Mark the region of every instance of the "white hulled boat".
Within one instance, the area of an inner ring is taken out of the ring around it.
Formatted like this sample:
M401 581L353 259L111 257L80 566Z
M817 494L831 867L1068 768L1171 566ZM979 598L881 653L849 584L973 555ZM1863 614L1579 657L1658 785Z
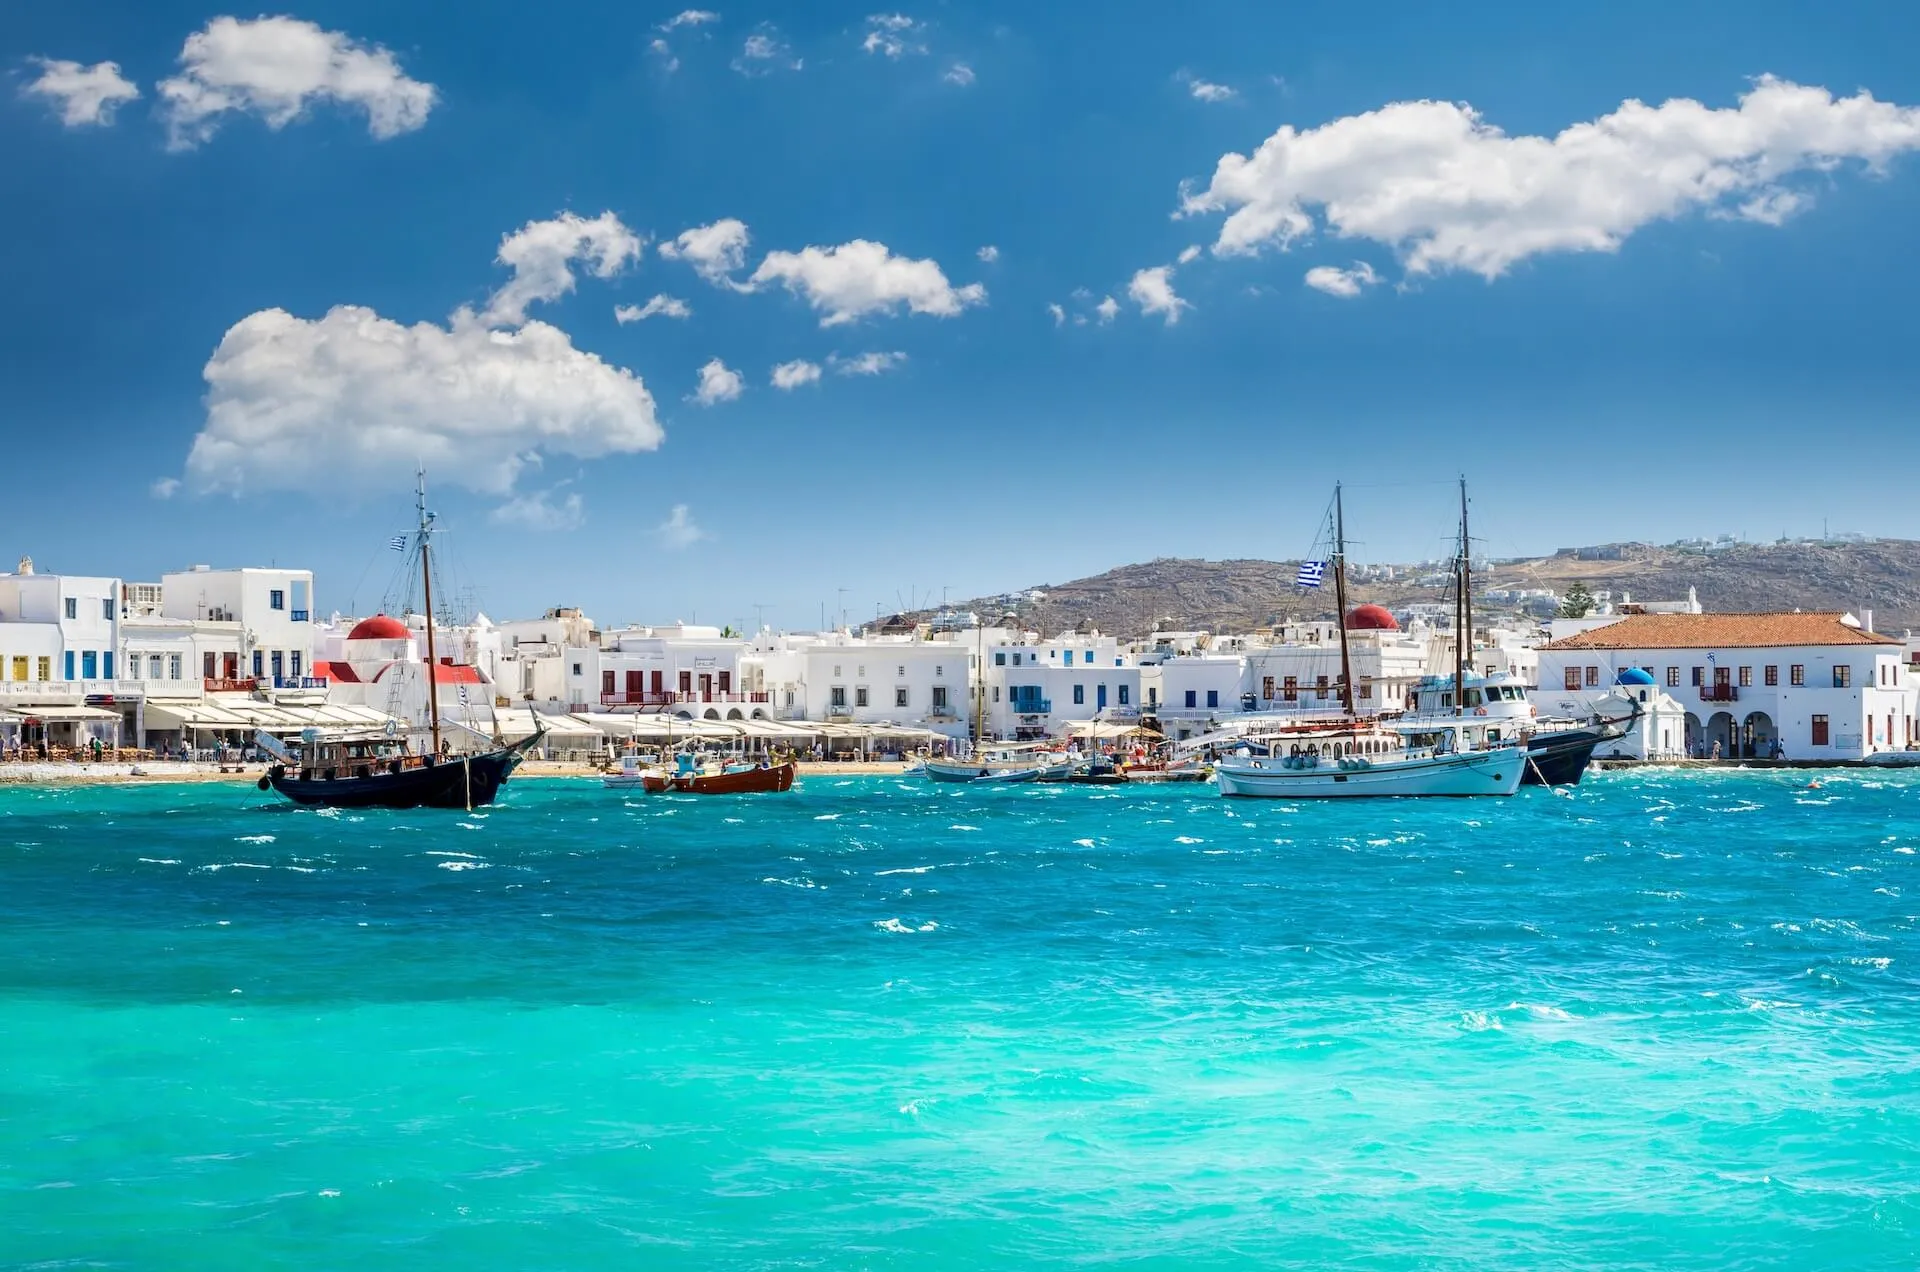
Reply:
M1353 710L1351 660L1347 634L1344 526L1340 487L1336 487L1333 512L1334 553L1328 565L1334 575L1340 626L1342 720L1268 735L1264 757L1245 747L1215 762L1215 779L1223 795L1294 799L1315 798L1512 795L1519 788L1525 766L1525 751L1501 722L1464 714L1403 724L1356 720ZM1463 482L1458 605L1462 630L1470 623L1465 491ZM1464 649L1456 655L1456 690L1465 677Z

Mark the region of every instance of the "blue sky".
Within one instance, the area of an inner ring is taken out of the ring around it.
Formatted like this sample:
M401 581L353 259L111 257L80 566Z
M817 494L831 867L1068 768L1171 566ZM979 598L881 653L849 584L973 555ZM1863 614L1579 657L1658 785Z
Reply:
M1920 538L1909 486L1920 213L1920 10L1863 4L1828 19L1801 5L1479 6L1470 18L1413 5L908 5L762 4L672 26L676 7L305 4L284 28L221 27L222 8L150 2L40 6L8 23L0 133L11 179L1 207L0 415L10 456L5 551L55 569L149 578L194 561L310 564L323 610L377 601L381 541L405 523L414 453L446 446L429 479L461 573L496 617L578 602L603 621L816 621L820 611L1059 580L1158 555L1293 557L1309 547L1332 480L1344 477L1360 555L1399 560L1443 550L1454 474L1473 482L1477 528L1500 555L1610 539L1850 530ZM676 236L734 219L747 228L739 258L701 271ZM1295 130L1270 168L1217 180L1222 156L1253 154L1286 125ZM701 368L715 359L742 379L738 397L700 404ZM1597 154L1554 141L1564 128L1611 117ZM657 295L691 311L620 323L614 312ZM1616 117L1627 100L1692 99L1699 110ZM818 379L778 390L773 366L817 366ZM496 255L533 222L519 276ZM287 51L335 57L334 70L288 70Z

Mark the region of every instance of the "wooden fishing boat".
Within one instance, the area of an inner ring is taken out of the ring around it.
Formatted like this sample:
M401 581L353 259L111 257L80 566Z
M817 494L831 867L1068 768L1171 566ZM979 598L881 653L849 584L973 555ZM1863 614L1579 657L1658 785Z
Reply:
M789 791L794 783L796 767L791 761L782 764L717 770L710 772L689 771L669 773L657 770L642 774L640 785L645 792L656 794L673 792L711 795L778 793Z

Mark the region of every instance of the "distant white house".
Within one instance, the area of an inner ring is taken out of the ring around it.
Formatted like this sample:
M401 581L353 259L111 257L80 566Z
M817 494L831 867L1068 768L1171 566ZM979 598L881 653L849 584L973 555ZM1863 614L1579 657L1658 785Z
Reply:
M1543 715L1585 710L1586 704L1615 685L1623 669L1640 667L1661 690L1684 705L1685 751L1692 756L1768 757L1778 746L1787 758L1855 758L1916 743L1916 689L1905 665L1903 642L1871 632L1850 614L1793 612L1738 614L1635 614L1552 641L1541 648L1536 701Z

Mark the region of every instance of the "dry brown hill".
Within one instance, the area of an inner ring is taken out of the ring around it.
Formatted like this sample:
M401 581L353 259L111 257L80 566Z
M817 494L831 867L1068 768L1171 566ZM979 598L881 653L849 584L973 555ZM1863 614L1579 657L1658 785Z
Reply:
M1882 539L1855 543L1795 543L1741 545L1714 552L1635 545L1625 549L1626 559L1585 559L1568 554L1501 563L1476 574L1476 594L1499 588L1549 588L1563 595L1577 579L1593 590L1625 591L1645 601L1683 599L1691 585L1708 611L1754 611L1774 609L1874 610L1874 626L1893 635L1920 626L1920 541ZM1116 568L1089 578L1022 589L1042 594L1037 599L1021 596L1010 608L1043 632L1092 626L1112 635L1131 636L1161 629L1258 630L1283 617L1311 618L1332 615L1332 588L1303 593L1293 587L1297 563L1244 559L1218 561L1166 558ZM1356 582L1351 599L1395 606L1442 599L1441 589L1400 582ZM979 598L965 607L994 617L1006 607L1001 598Z

